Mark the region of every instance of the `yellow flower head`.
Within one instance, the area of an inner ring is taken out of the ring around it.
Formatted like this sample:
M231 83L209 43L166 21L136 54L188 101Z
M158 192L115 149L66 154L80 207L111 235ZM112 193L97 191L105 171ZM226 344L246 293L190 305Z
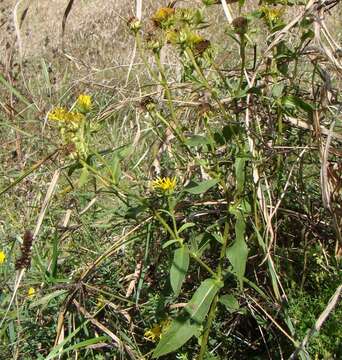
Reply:
M170 318L165 320L161 321L160 324L155 324L151 329L147 330L144 334L144 338L149 341L154 342L155 342L160 339L165 332L168 328L171 322Z
M172 178L168 177L162 177L164 178L157 177L152 183L153 188L156 190L160 190L164 192L171 192L175 189L176 185L176 177Z
M154 342L156 342L160 338L162 331L162 326L158 324L155 324L151 329L147 330L144 334L144 338L149 341Z
M80 94L77 100L77 105L81 111L86 112L87 112L91 109L92 103L91 96L83 94Z
M193 32L190 32L188 35L187 41L189 46L198 44L199 43L205 40L204 39L204 38L198 34Z
M158 9L154 14L152 18L156 25L158 25L170 18L175 12L175 9L168 7L165 7Z
M68 113L69 113L67 109L60 107L56 107L58 108L53 109L48 115L49 120L56 121L66 121L67 117L68 117Z
M280 19L284 12L284 9L282 8L271 8L267 6L262 6L261 9L262 12L267 20L267 21L272 22L276 21L279 19Z
M34 288L32 287L31 286L28 290L27 294L28 298L32 298L34 297L36 292Z
M81 122L84 118L84 115L78 112L69 112L66 108L60 107L58 107L49 112L48 116L49 120L61 122L68 122L77 123Z
M5 255L4 251L0 251L0 264L4 263L5 259L6 259L6 255Z

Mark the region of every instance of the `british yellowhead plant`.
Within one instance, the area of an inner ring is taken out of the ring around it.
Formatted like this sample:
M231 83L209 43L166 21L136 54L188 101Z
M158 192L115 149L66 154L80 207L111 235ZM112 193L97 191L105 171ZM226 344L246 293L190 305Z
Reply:
M285 295L277 268L272 256L272 221L267 215L264 191L270 193L267 183L260 185L260 173L266 174L268 169L263 168L265 140L261 123L251 125L249 117L258 118L254 110L248 110L252 103L257 108L265 107L278 113L277 134L271 141L281 145L283 130L283 112L293 116L301 111L312 112L313 106L299 98L291 88L293 77L287 75L291 61L298 66L295 54L308 37L304 37L293 51L284 39L273 48L273 59L263 70L256 73L258 82L271 81L271 92L267 93L269 85L255 85L249 72L257 70L259 51L250 34L253 21L263 21L271 36L286 25L283 19L285 5L273 6L265 4L252 14L239 14L226 29L226 39L233 42L238 59L236 66L228 78L221 69L215 48L207 37L205 29L209 26L204 17L205 9L168 7L158 9L151 17L149 26L134 18L128 22L148 74L155 82L164 101L160 102L149 95L141 101L140 107L157 138L156 147L165 149L161 157L152 158L156 155L152 147L150 162L159 164L155 173L150 172L142 186L138 177L128 181L122 177L121 166L134 153L131 147L114 150L114 163L109 160L106 152L94 151L95 162L90 163L85 160L89 156L87 112L91 109L91 99L80 95L73 110L58 108L49 114L49 118L59 122L63 142L74 144L76 154L85 168L124 204L127 219L149 219L145 261L149 260L147 250L154 234L159 237L160 245L158 257L167 260L168 281L164 283L174 305L182 299L182 305L171 311L166 308L142 335L147 343L159 342L149 353L153 359L171 355L191 344L196 348L196 359L201 360L207 358L211 335L223 306L232 314L240 311L239 299L247 299L251 290L266 304L271 304L273 300L281 306L277 314L281 330L286 333L293 348L299 347L294 326L285 307L280 305ZM171 51L178 55L181 83L186 84L184 92L174 89L169 80L170 72L161 59L161 51ZM252 257L260 258L261 266L266 266L269 284L267 294L248 273L248 256L253 249ZM137 303L146 281L142 276L138 282ZM187 107L178 106L179 100L194 107L190 116ZM285 184L279 175L273 192ZM191 288L187 284L189 277L194 277ZM218 3L205 1L204 6L210 6ZM275 166L281 167L279 155ZM299 352L300 357L305 358L305 352ZM162 319L169 318L166 326ZM254 318L260 320L251 309Z

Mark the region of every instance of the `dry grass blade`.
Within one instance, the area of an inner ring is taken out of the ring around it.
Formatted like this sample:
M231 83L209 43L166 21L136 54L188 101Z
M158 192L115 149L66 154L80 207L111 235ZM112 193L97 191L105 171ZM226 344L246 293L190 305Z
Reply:
M69 0L68 4L65 10L62 21L62 39L64 38L66 22L73 5L74 1L75 0Z
M19 28L21 28L26 17L29 9L29 4L23 11L22 15L21 15L19 24Z
M232 12L231 11L228 5L226 0L221 0L221 2L224 12L229 24L231 24L233 20ZM232 3L235 1L230 1L228 0L228 3Z
M22 44L20 32L20 22L19 24L17 13L18 13L18 9L21 4L22 0L18 0L15 5L13 11L13 19L15 31L17 39L19 52L20 58L22 58Z
M38 234L44 218L47 208L55 189L60 175L60 169L57 169L54 174L52 179L45 197L42 205L40 213L38 217L37 223L34 231L33 236L34 240L36 238Z

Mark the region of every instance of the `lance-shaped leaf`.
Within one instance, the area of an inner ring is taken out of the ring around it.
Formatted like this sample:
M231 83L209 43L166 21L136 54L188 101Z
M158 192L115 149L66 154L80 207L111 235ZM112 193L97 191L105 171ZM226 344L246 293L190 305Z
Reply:
M169 328L161 338L159 343L153 353L153 358L157 358L177 350L179 348L184 344L193 336L199 334L201 324L204 320L210 308L212 302L215 296L222 285L219 281L212 279L207 279L201 283L200 287L196 291L189 303L186 306L183 314L174 320L172 322Z
M177 297L180 291L188 269L189 265L189 254L188 250L186 246L183 246L175 250L174 255L173 261L170 272L170 280L172 289Z
M191 182L184 190L192 194L200 194L204 193L214 186L219 182L219 179L211 179L199 183L193 182Z
M237 277L240 284L241 290L243 286L243 279L245 272L246 265L248 253L248 249L247 245L245 241L245 232L246 226L245 221L242 215L237 215L236 220L235 228L235 232L236 238L232 246L227 249L226 255L233 267L233 271L234 271Z

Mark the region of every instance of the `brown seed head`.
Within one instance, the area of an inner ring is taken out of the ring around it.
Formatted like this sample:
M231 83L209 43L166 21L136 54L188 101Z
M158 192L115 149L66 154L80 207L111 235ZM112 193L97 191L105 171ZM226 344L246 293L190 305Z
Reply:
M21 251L21 255L19 259L17 259L15 266L16 270L20 270L24 268L28 269L30 267L31 259L31 251L33 240L33 235L30 230L26 230L24 234L23 241L23 242L20 249Z
M236 18L235 18L232 23L232 25L234 29L237 34L241 35L246 33L248 29L248 22L247 18L241 16Z

